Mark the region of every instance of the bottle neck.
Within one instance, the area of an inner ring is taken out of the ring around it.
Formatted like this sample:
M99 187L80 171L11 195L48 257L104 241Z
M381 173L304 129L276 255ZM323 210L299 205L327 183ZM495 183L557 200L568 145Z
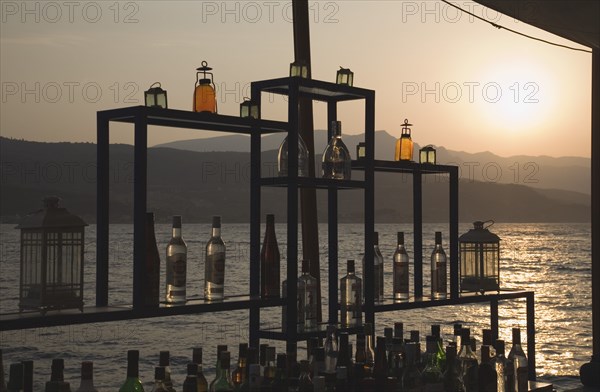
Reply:
M139 365L137 361L131 361L128 363L127 370L127 378L138 378L139 376Z
M181 227L173 227L172 230L172 237L175 238L180 238L182 235L182 231Z
M219 227L212 227L211 236L216 238L220 238L221 236L221 228Z

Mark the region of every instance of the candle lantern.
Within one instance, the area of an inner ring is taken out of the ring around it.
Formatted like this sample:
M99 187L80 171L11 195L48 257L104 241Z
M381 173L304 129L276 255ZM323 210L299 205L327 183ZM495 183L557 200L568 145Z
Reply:
M308 78L308 67L306 63L302 61L296 61L290 64L290 77L297 77Z
M354 73L349 69L348 69L341 67L340 68L337 72L336 81L337 84L342 85L353 86L353 77Z
M194 104L193 110L196 112L204 112L217 113L216 90L214 83L213 76L211 72L212 68L208 66L206 61L202 61L202 67L197 68L197 72L194 96Z
M87 224L79 217L70 213L64 208L59 207L59 197L52 196L44 198L44 208L25 217L16 228L21 230L20 283L19 309L38 309L44 313L49 309L83 308L84 229Z
M411 128L412 124L409 124L407 119L405 119L402 129L401 137L396 141L395 152L395 161L412 161L413 157L413 142L411 136Z
M365 142L359 142L356 148L357 150L357 159L361 159L365 158L366 154L366 146Z
M155 82L157 83L152 84L149 89L145 93L145 105L149 107L156 107L167 108L167 92L161 88L160 82ZM153 87L157 85L157 87Z
M420 149L419 153L419 159L421 164L436 164L436 151L434 147L430 145L429 145Z
M251 117L252 118L257 119L259 118L259 114L258 105L254 104L249 98L245 97L243 102L240 105L240 117L243 118Z
M499 245L500 239L497 235L487 230L493 223L493 221L484 222L478 221L474 223L474 228L459 237L459 241L461 292L481 292L482 294L486 291L499 291L500 275L500 249ZM485 227L484 223L492 223Z

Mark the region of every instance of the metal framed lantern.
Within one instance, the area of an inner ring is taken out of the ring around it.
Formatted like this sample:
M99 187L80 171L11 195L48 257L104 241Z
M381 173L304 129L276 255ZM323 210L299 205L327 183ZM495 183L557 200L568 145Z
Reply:
M336 84L342 85L353 86L353 79L354 73L349 69L344 68L340 66L340 68L337 72L336 79Z
M297 77L308 78L308 68L307 64L303 61L296 61L290 64L290 72L289 76L292 77Z
M144 94L145 96L145 106L152 107L160 107L165 109L168 107L167 102L167 92L161 88L160 82L154 82L150 87ZM154 86L159 85L156 87Z
M495 234L487 230L493 223L493 221L482 222L477 220L474 224L474 228L459 237L459 241L461 292L479 292L483 294L486 291L500 291L500 238ZM488 226L484 227L485 223L490 223Z
M419 160L421 164L436 164L436 152L435 148L431 145L429 145L424 147L419 150Z
M366 143L364 142L359 142L356 148L357 150L357 159L364 159L366 156Z
M55 309L78 308L83 310L83 297L84 239L84 229L87 224L79 217L70 213L64 208L59 207L59 197L52 196L44 198L44 208L26 216L16 228L21 230L20 283L19 307L21 311L25 309L35 309L40 310L44 313L48 310Z
M193 110L196 112L202 112L217 113L216 88L214 82L214 78L211 67L208 67L207 61L202 61L201 67L197 68L193 105Z
M246 118L250 117L255 119L259 119L259 114L258 105L252 102L249 98L245 97L243 102L240 105L240 117L242 118Z

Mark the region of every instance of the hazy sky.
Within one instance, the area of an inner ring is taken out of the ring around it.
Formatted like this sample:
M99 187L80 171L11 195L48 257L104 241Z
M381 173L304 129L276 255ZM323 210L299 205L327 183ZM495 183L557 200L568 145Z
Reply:
M338 66L350 67L355 73L355 85L376 90L376 127L398 136L405 117L413 124L413 140L421 145L432 144L469 152L490 151L504 156L513 155L590 156L591 54L558 48L491 27L436 0L424 1L388 1L310 1L313 78L333 81ZM168 92L169 107L191 111L196 69L204 59L214 68L220 114L238 114L239 104L252 81L286 76L294 55L290 1L1 1L0 35L0 77L2 85L0 135L42 141L95 141L96 110L143 104L143 91L158 80ZM581 47L469 1L455 1L457 5L506 27L560 43ZM345 133L363 132L363 104L340 105L339 115ZM155 128L149 134L149 145L175 140L213 136L217 133ZM262 110L265 118L285 119L285 101L277 96ZM110 142L132 143L132 126L114 126ZM325 128L326 105L315 103L315 128Z

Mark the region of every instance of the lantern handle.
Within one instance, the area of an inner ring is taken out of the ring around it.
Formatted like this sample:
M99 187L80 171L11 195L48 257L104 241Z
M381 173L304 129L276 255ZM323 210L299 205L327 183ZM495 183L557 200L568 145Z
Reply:
M488 220L483 222L481 222L485 225L487 223L489 223L489 225L485 226L484 229L488 229L490 227L494 225L495 221L493 220Z
M159 89L160 88L162 87L160 82L154 82L150 87L151 90L155 85L158 85Z

